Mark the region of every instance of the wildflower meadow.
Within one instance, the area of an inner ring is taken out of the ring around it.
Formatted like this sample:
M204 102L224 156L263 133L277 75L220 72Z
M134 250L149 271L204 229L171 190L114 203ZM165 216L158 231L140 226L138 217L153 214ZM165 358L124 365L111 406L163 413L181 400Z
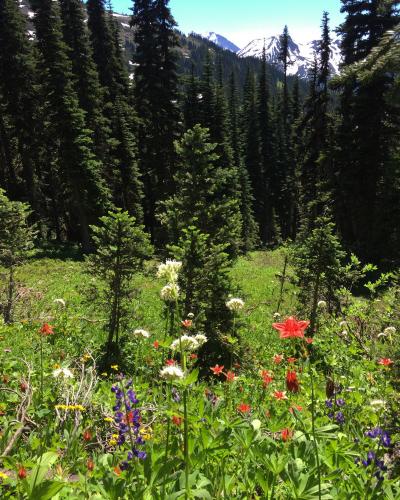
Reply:
M179 280L183 264L178 260L152 261L133 279L137 293L132 296L129 320L119 334L121 347L107 358L103 357L108 334L104 328L105 310L90 299L86 287L101 287L94 278L89 279L84 264L75 260L34 259L19 268L19 278L27 282L24 300L16 301L17 322L0 325L0 498L47 499L333 499L400 499L398 360L398 288L391 286L362 297L343 292L341 314L331 312L326 301L318 301L314 331L299 307L297 286L281 273L285 254L279 250L272 252L256 252L239 259L231 272L238 294L228 297L223 306L232 316L230 330L218 334L230 355L211 359L206 348L210 340L193 312L183 313Z

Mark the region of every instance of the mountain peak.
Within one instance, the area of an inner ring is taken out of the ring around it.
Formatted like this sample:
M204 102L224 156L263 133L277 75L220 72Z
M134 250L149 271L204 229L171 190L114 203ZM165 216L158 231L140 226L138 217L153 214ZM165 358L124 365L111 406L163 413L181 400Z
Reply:
M297 75L301 78L307 78L310 69L313 63L314 53L318 46L319 40L313 40L304 44L297 43L289 36L289 58L288 75ZM267 37L254 39L237 53L239 57L253 57L262 58L263 48L265 47L267 61L271 64L275 65L282 69L282 65L279 59L279 55L281 47L280 38L279 34ZM330 65L332 74L337 74L339 71L339 66L341 58L340 45L340 38L333 38L331 45L331 58Z
M228 50L234 53L238 53L240 50L240 48L223 36L212 31L210 31L200 34L201 37L213 43L226 50Z

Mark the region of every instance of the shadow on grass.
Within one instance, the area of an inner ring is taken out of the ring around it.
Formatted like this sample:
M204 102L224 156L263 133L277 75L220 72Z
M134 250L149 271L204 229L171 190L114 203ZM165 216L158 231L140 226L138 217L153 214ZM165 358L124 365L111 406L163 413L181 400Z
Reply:
M84 261L84 255L79 245L75 244L66 244L46 242L39 242L35 248L34 252L29 256L29 260L48 259L70 260L78 262Z

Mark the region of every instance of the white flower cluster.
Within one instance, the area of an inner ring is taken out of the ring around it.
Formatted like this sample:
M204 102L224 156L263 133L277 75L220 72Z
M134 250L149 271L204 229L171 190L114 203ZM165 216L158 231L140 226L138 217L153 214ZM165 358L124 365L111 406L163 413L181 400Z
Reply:
M166 302L174 302L178 299L179 295L180 288L176 282L175 282L167 284L163 287L160 293L161 299L165 301Z
M171 350L176 351L181 349L190 352L194 351L198 349L207 342L207 338L204 334L199 334L195 336L183 335L178 339L174 340L170 346Z
M67 368L60 368L53 371L53 377L55 378L59 378L61 377L65 379L70 378L74 378L73 373Z
M231 298L226 302L226 306L229 310L234 311L238 311L244 308L244 302L242 299L238 298Z
M166 279L167 282L177 282L178 274L182 266L182 262L174 260L167 259L165 263L163 263L158 266L157 277L160 278Z
M392 336L395 335L396 331L396 328L392 326L391 326L384 328L384 331L378 334L378 338L381 337L388 337L391 342L392 340Z
M64 299L60 298L57 298L53 300L53 303L60 305L63 309L64 308L66 307L66 303Z
M178 275L180 270L182 266L182 262L174 260L167 259L166 262L159 265L157 273L157 277L167 279L165 280L169 283L163 287L160 293L161 299L167 302L174 302L178 299L179 295L180 289L177 283Z
M174 365L170 365L163 368L160 372L160 376L166 380L170 380L170 381L178 379L182 379L184 377L184 373L180 367Z
M326 309L327 305L326 301L322 300L320 300L319 302L318 300L317 307L320 309Z
M137 329L132 333L136 336L140 336L144 338L148 338L150 337L150 333L147 331L143 329Z

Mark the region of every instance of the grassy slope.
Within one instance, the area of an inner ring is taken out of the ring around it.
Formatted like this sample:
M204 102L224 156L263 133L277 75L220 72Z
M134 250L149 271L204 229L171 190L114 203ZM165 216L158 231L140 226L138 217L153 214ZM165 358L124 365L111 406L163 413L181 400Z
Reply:
M103 311L96 309L91 302L85 299L85 290L90 283L84 272L84 264L79 261L68 259L35 258L31 260L19 269L17 278L23 287L25 297L19 303L16 313L16 317L23 320L18 329L23 328L24 320L37 320L38 324L44 321L63 324L66 335L79 335L82 346L100 346L102 331L101 325L105 318ZM280 285L278 275L283 267L283 257L280 251L272 252L255 252L238 260L232 272L233 281L240 291L239 295L245 299L246 305L244 316L245 327L243 332L249 344L260 354L259 350L274 338L270 325L277 305ZM162 306L159 296L161 285L155 278L155 264L153 263L145 274L136 278L140 295L133 305L131 328L141 327L148 329L157 339L163 331L163 321L161 316ZM282 312L290 312L293 301L293 293L285 293L286 301ZM67 305L65 311L52 301L58 298L64 299ZM19 334L19 348L21 355L27 346ZM293 287L289 284L285 286L293 291Z

